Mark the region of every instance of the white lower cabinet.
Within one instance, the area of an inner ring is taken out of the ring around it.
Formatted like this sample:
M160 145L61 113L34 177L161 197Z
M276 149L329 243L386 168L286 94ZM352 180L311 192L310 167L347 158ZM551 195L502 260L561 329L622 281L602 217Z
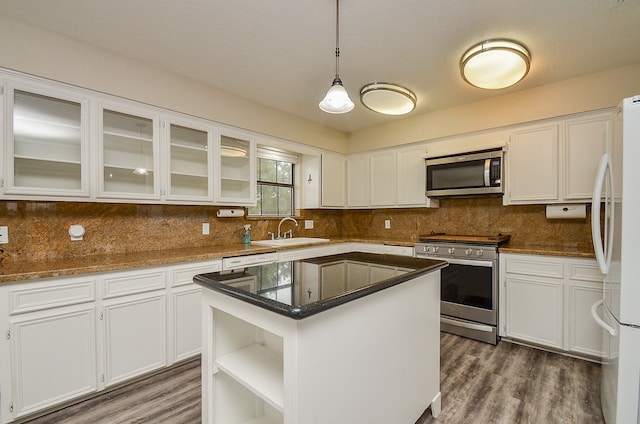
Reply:
M543 345L561 349L563 341L563 280L554 281L532 278L507 277L506 281L507 311L506 309L507 336Z
M513 254L500 254L501 305L500 326L501 336L583 356L598 357L602 352L600 329L590 316L591 305L602 296L602 278L595 260L585 259Z
M82 304L19 315L10 321L11 361L11 375L13 383L13 413L16 418L97 390L96 353L95 308L93 304Z
M128 296L111 300L104 303L104 348L105 368L104 381L106 387L140 375L166 365L166 324L165 311L166 295L164 291L147 294Z
M213 260L170 266L163 266L74 277L54 278L0 285L0 327L7 330L0 344L0 423L6 423L114 385L199 354L201 350L201 287L193 283L193 275L221 270L221 260Z
M201 287L194 284L189 286L180 288L173 290L170 298L172 313L172 319L170 323L170 335L172 339L169 344L170 350L169 354L171 362L179 361L191 357L200 353L201 349L201 332L194 329L199 329L201 320L201 313L200 308L202 291Z
M167 301L168 329L167 352L169 364L201 354L201 305L202 287L192 282L194 275L218 271L221 269L220 260L172 266L169 275L169 287Z

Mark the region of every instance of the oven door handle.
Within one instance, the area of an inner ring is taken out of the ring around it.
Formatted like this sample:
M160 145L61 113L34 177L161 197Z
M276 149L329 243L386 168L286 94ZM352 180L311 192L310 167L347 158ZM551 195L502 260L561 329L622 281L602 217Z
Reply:
M491 261L483 260L475 260L459 259L441 258L437 258L446 261L451 264L460 265L480 266L485 267L493 267L494 265L495 264Z

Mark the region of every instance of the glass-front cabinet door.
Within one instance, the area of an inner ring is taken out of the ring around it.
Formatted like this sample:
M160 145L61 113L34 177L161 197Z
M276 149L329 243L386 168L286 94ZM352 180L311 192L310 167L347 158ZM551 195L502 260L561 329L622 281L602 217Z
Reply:
M52 197L64 196L89 197L88 150L88 99L65 92L52 89L7 84L5 96L5 160L4 191L6 195L16 194Z
M101 106L99 110L100 162L99 191L98 196L108 198L159 199L159 160L158 156L159 148L159 120L156 116L135 110Z
M167 132L168 146L168 164L169 168L168 179L166 183L167 191L167 199L172 200L213 201L211 154L212 131L210 127L193 122L178 120L166 122L165 128Z
M255 159L255 141L248 136L227 131L223 131L219 134L220 138L219 149L219 179L218 202L231 205L255 205L256 194Z

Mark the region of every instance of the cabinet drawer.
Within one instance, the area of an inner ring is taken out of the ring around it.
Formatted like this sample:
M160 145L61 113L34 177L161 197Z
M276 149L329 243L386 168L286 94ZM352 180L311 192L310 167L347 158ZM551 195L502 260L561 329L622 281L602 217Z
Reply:
M603 275L600 270L595 261L593 262L575 262L569 263L569 278L572 280L586 281L601 282L603 281Z
M18 285L9 289L9 311L11 315L57 307L95 301L95 282L93 278L79 278L54 282L30 284L26 283Z
M274 253L258 254L225 258L223 258L222 265L224 270L260 265L278 261L278 253Z
M539 258L541 259L527 257L526 259L513 257L506 257L505 269L508 274L519 274L563 279L563 261L550 258Z
M105 277L103 281L104 299L126 295L145 292L162 289L166 288L166 275L164 271L150 271L146 272L118 274Z
M192 284L194 275L220 271L220 261L216 261L203 264L175 268L171 269L172 275L171 285L174 287L181 286Z

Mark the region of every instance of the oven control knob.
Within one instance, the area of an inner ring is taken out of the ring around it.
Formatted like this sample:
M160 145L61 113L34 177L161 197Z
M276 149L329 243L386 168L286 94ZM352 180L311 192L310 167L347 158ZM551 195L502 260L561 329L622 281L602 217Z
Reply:
M483 252L484 253L482 249L479 249L476 253L476 254L478 257L483 256Z
M466 255L469 256L471 255L473 251L471 250L473 249L466 249L465 252Z
M431 249L433 249L433 253L437 253L439 249L439 247L435 246Z
M454 254L455 250L456 249L452 247L448 249L448 253L450 254Z
M427 246L424 248L425 253L429 253L431 251L431 247Z

